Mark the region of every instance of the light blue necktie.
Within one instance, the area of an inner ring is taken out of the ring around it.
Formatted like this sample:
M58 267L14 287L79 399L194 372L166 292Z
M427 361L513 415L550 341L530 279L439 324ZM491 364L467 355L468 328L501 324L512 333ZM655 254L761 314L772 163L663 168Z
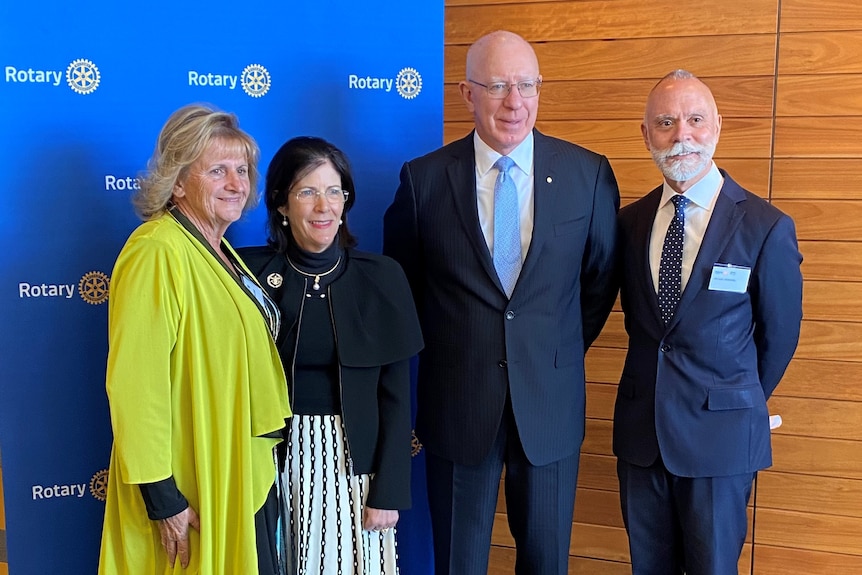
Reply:
M499 278L507 295L511 297L515 285L521 268L521 245L518 198L516 188L509 171L514 165L513 159L502 155L493 166L499 171L494 187L494 233L493 262Z
M685 217L685 208L689 201L685 196L675 194L671 199L675 207L675 213L666 233L660 260L658 286L658 302L662 319L666 325L673 316L681 296L682 264Z

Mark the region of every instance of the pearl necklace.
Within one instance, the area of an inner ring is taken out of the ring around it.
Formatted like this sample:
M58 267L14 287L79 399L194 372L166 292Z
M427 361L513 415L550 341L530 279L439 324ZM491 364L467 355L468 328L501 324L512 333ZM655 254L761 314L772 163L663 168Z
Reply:
M341 260L341 255L336 261L332 268L324 272L314 274L305 272L298 268L290 259L286 254L285 256L291 268L297 272L307 277L313 277L314 281L312 287L315 291L320 291L320 278L326 276L336 270Z

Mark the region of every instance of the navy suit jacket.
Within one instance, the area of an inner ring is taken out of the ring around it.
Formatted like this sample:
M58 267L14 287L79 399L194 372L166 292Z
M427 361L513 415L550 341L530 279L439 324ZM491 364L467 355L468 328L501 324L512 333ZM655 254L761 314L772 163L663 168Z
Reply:
M652 226L662 193L661 186L619 212L621 295L629 346L616 400L613 437L614 453L625 462L645 467L654 463L660 455L667 470L683 477L714 477L752 472L770 466L772 461L768 415L766 401L777 386L795 350L798 341L802 311L801 255L798 250L793 220L769 203L743 189L722 171L725 179L676 313L666 327L661 319L649 264L649 243ZM751 268L749 283L745 294L707 289L716 262Z
M530 247L510 301L499 282L478 218L473 134L402 166L399 189L384 218L384 252L401 263L412 287L426 344L419 358L417 435L428 450L457 464L478 464L488 455L499 428L508 390L521 443L531 464L543 465L578 452L584 435L584 352L602 329L616 296L613 274L619 194L614 175L606 158L579 147L534 131L534 227Z

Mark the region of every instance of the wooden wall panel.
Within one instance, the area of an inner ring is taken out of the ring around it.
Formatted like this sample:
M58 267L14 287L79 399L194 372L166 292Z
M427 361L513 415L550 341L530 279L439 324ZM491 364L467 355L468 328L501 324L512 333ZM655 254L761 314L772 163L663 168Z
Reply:
M784 157L829 158L862 158L862 145L860 145L859 135L862 130L862 117L844 116L840 117L778 117L775 123L775 158Z
M849 321L858 322L862 321L862 282L822 281L806 280L804 287L803 299L804 303L803 311L806 318L816 320ZM858 259L862 260L862 252Z
M590 419L606 420L611 421L613 418L613 411L617 388L617 384L599 384L587 383L586 388L586 416Z
M656 81L652 79L640 80L584 80L570 81L543 73L544 79L541 91L541 101L539 116L544 120L634 119L640 126L643 116L646 99ZM707 80L724 115L743 117L772 117L773 82L771 78L755 77L751 78L715 78ZM457 83L445 85L444 94L444 115L452 121L472 122L472 118L465 105Z
M785 546L799 549L856 555L862 555L862 519L814 513L805 513L766 509L757 509L757 540L760 544Z
M766 508L862 518L862 481L858 480L785 473L768 470L759 473L757 480L757 509Z
M512 30L535 42L542 42L563 40L676 37L682 32L688 36L720 36L730 31L735 34L772 34L776 33L777 11L775 0L725 0L720 3L699 1L695 10L691 4L684 9L674 0L652 0L647 11L641 0L575 0L568 2L540 3L523 3L512 9L493 10L484 5L450 6L447 10L445 33L447 44L468 44L484 34L500 29ZM673 14L672 18L655 16Z
M539 119L536 124L537 128L547 134L574 142L611 158L641 159L649 157L640 132L641 119L621 120L546 121ZM717 160L725 157L742 158L769 158L771 146L771 134L770 121L766 119L726 118L723 122L722 135L716 151ZM444 141L447 143L466 136L473 127L472 121L447 122L444 128Z
M806 474L818 476L857 479L862 479L862 443L854 441L817 438L776 434L772 436L773 454L773 471Z
M782 34L778 60L779 75L790 74L823 74L862 73L862 30L848 31Z
M862 425L860 425L860 405L853 401L825 399L797 398L777 396L770 399L769 410L771 414L780 414L783 420L783 425L773 431L773 435L790 435L862 441Z
M586 378L588 382L607 383L616 384L619 382L625 356L625 350L616 348L609 348L593 345L588 352L586 356Z
M862 573L862 557L840 553L828 553L784 547L777 547L759 543L755 546L754 561L756 575L788 575L793 574L816 575L830 575Z
M578 489L590 489L606 491L613 491L618 489L618 481L616 471L616 457L605 455L594 455L581 451L578 480Z
M772 76L775 64L775 35L727 35L711 37L708 43L701 37L689 37L616 39L612 42L601 40L559 41L535 44L535 50L540 63L540 70L546 80L565 79L646 79L652 84L671 70L679 68L687 69L703 78L735 76L741 68L754 75ZM446 83L456 83L465 77L465 64L468 45L449 45L445 52L446 67L445 78ZM633 54L649 54L648 58L632 57Z
M860 254L862 250L862 243L854 242L820 241L800 241L799 246L804 259L802 267L804 278L814 280L832 279L842 281L862 281L862 258Z
M824 359L838 361L860 361L862 357L862 324L853 323L809 321L804 319L802 323L802 331L795 358Z
M839 238L845 241L862 241L862 228L859 224L862 219L862 201L824 200L811 201L803 200L780 200L773 202L777 207L792 217L796 224L798 239L803 240L828 240Z
M847 200L862 199L862 188L859 184L859 176L862 171L862 157L847 159L831 159L827 158L809 159L775 159L773 167L772 198L777 199L838 199Z
M843 116L862 115L862 74L822 75L779 75L777 92L776 111L777 116ZM824 86L829 86L829 90L824 90Z
M842 30L859 30L862 19L862 4L855 0L782 0L781 9L781 32L819 31L832 32Z
M862 402L862 362L838 361L830 361L818 359L805 359L796 357L789 365L784 377L775 392L775 396L790 397L834 399L858 402Z

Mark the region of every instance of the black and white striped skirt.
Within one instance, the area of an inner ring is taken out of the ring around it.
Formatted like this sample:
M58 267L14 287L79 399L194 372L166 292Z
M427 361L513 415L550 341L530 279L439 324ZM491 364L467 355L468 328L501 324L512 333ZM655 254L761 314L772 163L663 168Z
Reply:
M395 529L390 529L386 533L366 531L362 527L362 517L370 482L369 475L348 476L344 430L340 415L295 415L290 421L290 431L285 469L281 476L282 497L284 504L284 528L289 537L286 547L294 563L293 570L300 575L324 574L329 575L398 575Z

